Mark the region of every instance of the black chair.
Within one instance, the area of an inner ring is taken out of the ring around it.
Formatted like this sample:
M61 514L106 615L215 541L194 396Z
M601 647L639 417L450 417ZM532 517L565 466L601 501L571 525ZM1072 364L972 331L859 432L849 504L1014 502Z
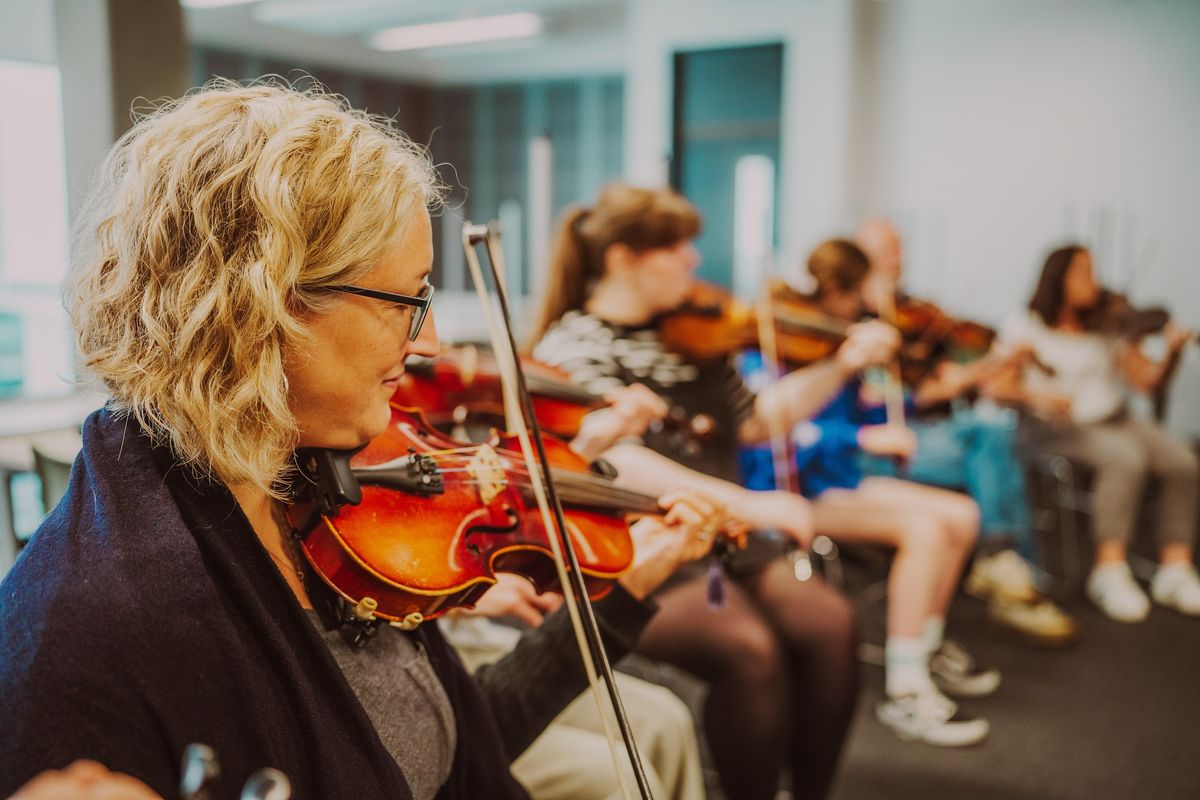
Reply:
M1055 454L1031 453L1025 455L1032 512L1040 559L1044 569L1059 581L1064 592L1075 594L1081 590L1094 555L1094 544L1090 530L1094 499L1092 470L1088 466ZM1141 532L1155 529L1158 485L1151 479L1146 486L1139 515L1139 524L1129 548L1129 563L1134 574L1143 581L1151 580L1157 568L1156 543Z

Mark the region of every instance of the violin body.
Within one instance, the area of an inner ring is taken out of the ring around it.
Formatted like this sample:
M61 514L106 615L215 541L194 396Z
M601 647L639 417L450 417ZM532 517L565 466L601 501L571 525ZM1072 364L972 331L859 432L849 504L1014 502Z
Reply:
M375 616L394 621L430 619L458 606L471 606L496 581L495 572L513 572L527 577L540 591L560 590L548 536L535 505L523 463L511 437L496 436L488 445L464 445L433 430L419 412L393 405L390 428L349 460L361 487L361 504L341 506L335 514L324 514L301 542L302 553L319 577L352 605L371 597L377 605ZM590 596L601 597L632 562L633 548L623 510L570 502L564 496L566 522ZM547 438L544 443L557 485L565 474L582 473L594 481L582 459L559 440ZM397 473L412 477L410 491L394 488Z
M914 358L923 359L931 358L940 349L949 351L960 360L972 360L986 354L996 337L996 331L982 324L953 317L942 311L936 304L902 295L897 302L895 323L905 340L911 343L911 354Z
M1134 306L1126 295L1106 289L1101 289L1097 304L1081 319L1086 329L1135 341L1143 337L1161 332L1170 323L1170 314L1165 308L1158 306L1140 308Z
M756 309L740 301L723 288L696 280L685 304L659 321L660 336L667 347L698 360L724 358L741 349L760 346L760 326ZM821 312L812 302L782 282L771 287L771 308L776 348L781 360L795 364L810 363L831 356L845 338L848 323Z

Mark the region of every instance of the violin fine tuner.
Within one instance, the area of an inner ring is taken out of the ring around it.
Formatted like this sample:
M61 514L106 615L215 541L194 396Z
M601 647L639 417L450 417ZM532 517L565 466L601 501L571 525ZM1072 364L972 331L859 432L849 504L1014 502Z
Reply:
M376 615L378 601L373 597L365 596L346 613L342 617L339 630L344 640L354 648L361 649L377 634L382 621Z
M403 620L391 623L392 626L404 631L411 631L417 629L425 620L424 615L419 612L412 612L405 616Z

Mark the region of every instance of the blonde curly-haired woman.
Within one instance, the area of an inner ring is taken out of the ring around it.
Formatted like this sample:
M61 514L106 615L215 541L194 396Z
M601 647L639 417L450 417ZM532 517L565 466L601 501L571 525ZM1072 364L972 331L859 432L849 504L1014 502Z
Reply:
M321 93L220 82L140 120L110 151L80 224L68 301L82 367L105 383L112 402L88 420L68 491L0 588L0 798L38 772L86 757L141 780L163 796L174 796L180 754L190 741L212 745L224 769L218 795L229 796L253 770L269 765L288 773L298 798L524 797L508 766L585 683L564 619L549 619L507 658L472 681L431 625L409 634L386 628L363 649L353 649L316 618L297 556L283 532L278 498L297 446L352 448L367 442L390 424L389 401L408 354L437 354L428 280L432 255L429 207L438 200L438 184L426 155L389 126ZM703 530L714 509L694 496L672 507L672 524L645 522L636 535L658 558L639 562L597 609L612 647L622 653L653 612L641 599L677 564L705 552Z

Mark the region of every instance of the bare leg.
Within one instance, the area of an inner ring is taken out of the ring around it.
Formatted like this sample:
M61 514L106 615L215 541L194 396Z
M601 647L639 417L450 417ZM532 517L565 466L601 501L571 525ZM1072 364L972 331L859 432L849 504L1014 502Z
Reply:
M926 486L911 482L875 476L863 481L858 492L872 498L880 498L919 509L937 519L947 532L945 561L946 567L941 574L931 607L931 616L944 616L953 598L962 571L978 536L980 521L978 506L968 496L939 488Z
M889 576L888 635L917 638L923 636L926 618L943 612L946 580L956 580L962 557L954 544L955 534L938 515L926 511L911 497L900 491L877 491L861 488L857 490L828 490L813 503L816 531L837 541L879 544L895 548L896 554Z

